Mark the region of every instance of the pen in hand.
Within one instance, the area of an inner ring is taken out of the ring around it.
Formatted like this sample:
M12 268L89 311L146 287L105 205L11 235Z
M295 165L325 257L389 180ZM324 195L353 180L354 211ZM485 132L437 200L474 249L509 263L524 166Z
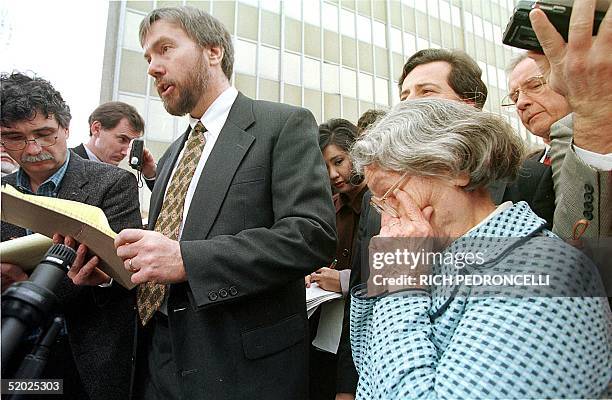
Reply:
M335 268L337 264L337 259L334 259L332 263L329 266L330 269L335 269Z

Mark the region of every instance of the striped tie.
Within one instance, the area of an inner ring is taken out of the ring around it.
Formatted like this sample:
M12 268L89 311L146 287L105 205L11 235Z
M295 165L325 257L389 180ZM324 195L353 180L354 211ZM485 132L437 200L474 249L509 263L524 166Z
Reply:
M155 225L154 231L158 232L173 240L178 240L180 226L182 219L186 194L205 145L205 138L203 134L206 130L199 120L185 143L183 155L178 164L167 190L158 219ZM163 302L168 285L151 282L146 282L138 287L137 305L140 318L144 326L159 308Z

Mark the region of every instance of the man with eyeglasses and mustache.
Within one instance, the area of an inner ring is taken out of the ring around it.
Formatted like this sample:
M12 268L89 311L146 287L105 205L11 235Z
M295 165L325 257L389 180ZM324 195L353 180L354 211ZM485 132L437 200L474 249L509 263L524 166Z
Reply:
M133 174L116 167L83 159L66 148L71 116L69 107L47 80L18 73L0 75L0 145L19 164L20 170L3 178L3 184L7 183L28 194L72 200L100 207L104 212L113 231L141 226L137 183ZM55 235L54 240L76 248L77 256L67 277L63 279L57 292L60 303L59 311L66 322L53 348L42 378L63 379L63 399L111 400L129 397L132 345L135 323L134 300L133 293L115 285L110 278L98 270L100 286L77 286L70 280L79 281L78 270L92 270L98 263L98 257L87 257L87 246L75 244L74 239ZM29 278L19 265L1 263L2 290L14 282ZM29 231L2 221L1 236L3 241L27 235ZM28 352L37 334L31 331L30 337L22 345L24 353ZM3 366L3 373L10 375L22 360L14 359L15 365Z

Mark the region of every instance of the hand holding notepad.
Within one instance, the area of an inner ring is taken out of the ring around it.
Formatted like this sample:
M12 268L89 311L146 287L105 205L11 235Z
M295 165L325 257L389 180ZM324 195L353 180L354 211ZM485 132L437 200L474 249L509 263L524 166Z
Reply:
M117 256L114 244L115 233L110 227L103 211L97 207L73 201L48 197L29 195L21 193L8 184L2 187L1 196L2 204L1 217L3 221L40 233L50 238L56 233L65 236L73 237L77 242L85 244L91 252L100 258L100 269L110 276L117 282L129 289L135 286L130 280L130 273L124 268L122 260Z

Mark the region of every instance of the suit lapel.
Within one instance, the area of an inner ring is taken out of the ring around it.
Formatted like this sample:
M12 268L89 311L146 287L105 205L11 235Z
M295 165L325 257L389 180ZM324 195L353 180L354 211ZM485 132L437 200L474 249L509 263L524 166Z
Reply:
M205 165L193 197L183 231L183 235L192 231L197 231L199 236L205 237L207 236L220 209L234 175L256 137L245 131L255 121L252 108L252 101L239 93L237 98L233 105L212 151Z
M59 198L85 203L89 196L87 192L82 188L89 183L89 179L83 172L84 164L84 160L78 157L70 157L68 167L62 180L58 195Z
M85 159L89 159L89 157L86 150L84 146L84 144L80 144L80 145L72 149L71 150L82 158Z
M168 150L168 156L161 169L157 171L157 177L155 183L154 189L151 195L149 215L149 229L153 229L154 225L159 215L168 183L172 172L189 133L191 132L191 128L189 125L186 130L180 138L180 139L174 142Z

